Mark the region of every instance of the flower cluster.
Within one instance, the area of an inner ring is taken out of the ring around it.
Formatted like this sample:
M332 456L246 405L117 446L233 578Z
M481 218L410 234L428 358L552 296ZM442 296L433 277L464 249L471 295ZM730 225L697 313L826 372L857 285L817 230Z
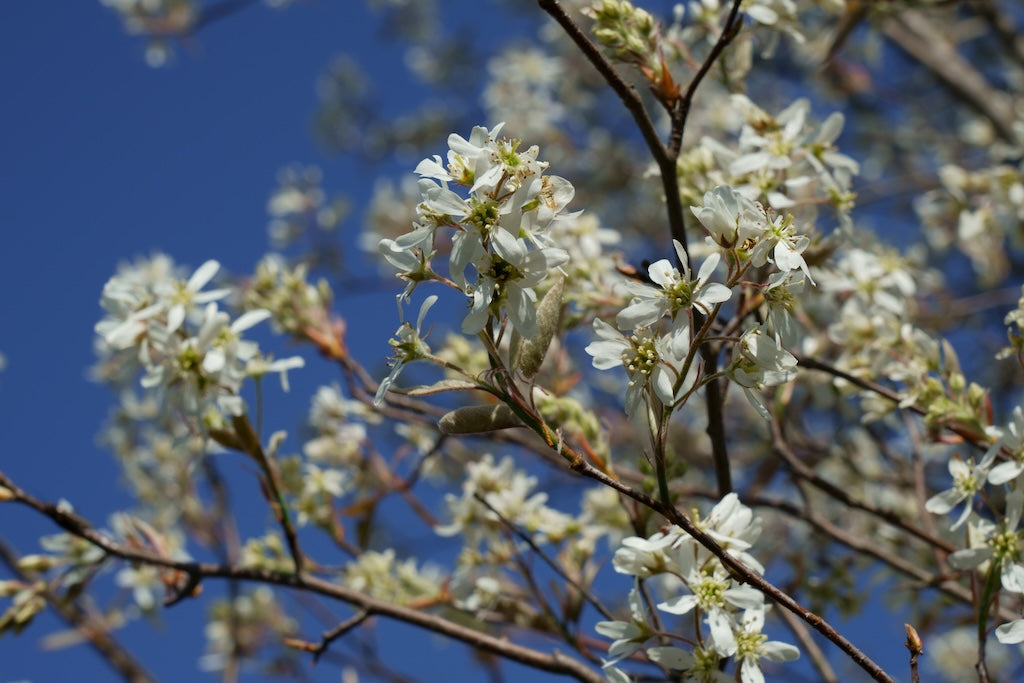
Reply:
M256 343L242 338L245 331L272 316L268 310L251 310L234 319L217 305L231 293L230 288L206 289L220 268L216 261L207 261L186 280L177 278L176 269L167 257L158 255L148 262L123 267L104 287L101 303L107 314L95 327L101 341L101 369L122 366L113 372L125 373L123 361L134 375L138 368L143 374L142 387L164 393L167 407L180 409L185 415L200 419L206 426L218 426L224 416L244 415L245 405L240 393L243 381L249 377L260 377L269 372L279 372L286 389L286 370L303 366L303 360L298 356L273 362L262 355Z
M1024 218L1024 170L1019 161L1021 149L1015 149L1010 156L1017 158L1014 163L1000 162L988 167L972 171L951 163L939 170L941 188L922 195L914 204L927 232L928 239L935 247L944 248L954 245L968 257L974 267L980 284L990 286L998 284L1011 272L1012 264L1008 256L1007 241L1019 248L1021 244L1019 227Z
M647 538L633 537L624 539L613 560L615 571L642 579L658 577L666 580L647 584L658 585L675 596L656 604L657 609L667 614L682 615L693 613L709 632L697 635L700 646L692 650L671 646L646 647L647 656L667 668L684 671L691 677L702 680L721 669L720 664L727 658L736 658L742 681L763 682L760 660L785 661L796 659L799 653L794 646L768 639L762 632L768 607L761 592L736 581L718 558L677 527L672 526ZM694 520L699 529L712 536L727 552L754 570L763 573L763 568L748 552L761 533L760 522L735 494L729 494L712 509L706 518ZM595 626L598 632L613 639L605 669L611 680L629 680L617 664L641 648L658 633L636 588L630 594L631 617L629 621L604 621Z
M335 231L347 215L347 202L341 198L333 198L329 201L322 187L322 172L317 166L289 166L281 169L277 176L278 185L271 194L267 204L267 212L270 217L268 231L271 243L275 249L285 249L305 237Z
M845 118L839 113L833 113L818 127L808 119L810 108L808 100L798 100L775 116L763 110L743 95L732 95L727 101L730 115L739 118L737 123L728 122L726 127L739 127L737 142L728 145L711 136L702 137L700 145L680 160L680 192L695 205L703 194L719 186L728 186L749 199L761 201L774 211L791 211L800 224L809 228L817 224L816 205L832 206L841 227L848 230L853 228L849 214L853 206L852 179L859 171L858 163L838 150L835 144L843 128Z
M502 123L489 130L477 126L468 140L456 134L450 135L447 165L437 156L422 161L417 167L422 195L413 231L395 240L381 240L381 252L400 270L399 276L413 283L437 277L428 265L441 230L450 230L452 244L448 270L451 281L473 301L462 327L468 335L481 331L491 319L507 319L526 338L537 334L534 289L554 269L566 262L569 255L551 244L545 233L574 196L572 185L562 177L542 175L548 164L537 160L538 147L519 152L519 141L498 138ZM397 256L404 251L418 255L418 263ZM467 198L449 188L449 183L466 189ZM470 267L476 274L467 276Z

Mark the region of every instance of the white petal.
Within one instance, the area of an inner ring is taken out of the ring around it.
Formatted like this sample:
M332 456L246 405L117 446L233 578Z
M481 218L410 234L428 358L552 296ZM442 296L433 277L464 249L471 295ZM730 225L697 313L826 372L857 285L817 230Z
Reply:
M688 613L696 606L697 602L696 597L692 595L684 595L669 601L658 603L657 608L665 612L679 615Z
M793 661L799 658L800 652L798 648L790 644L777 641L767 641L761 647L761 653L764 658L777 662Z
M666 259L662 259L649 266L648 271L651 280L663 288L667 288L680 279L680 274L672 264Z
M653 647L646 650L647 653L651 660L668 668L678 670L687 670L694 666L695 660L692 654L678 647L665 646L661 647Z
M257 309L248 311L240 316L231 324L230 329L236 333L246 330L271 317L270 311L263 309Z
M192 292L197 292L212 279L220 268L220 264L215 260L212 259L207 261L198 268L188 281L186 288Z
M616 325L623 330L631 330L653 324L667 312L667 303L663 298L642 300L632 304L621 311L616 318Z
M992 557L992 548L984 547L982 548L972 548L960 550L950 555L948 559L951 566L960 570L967 570L975 568Z
M1000 626L996 629L996 636L999 642L1006 644L1014 644L1024 642L1024 619L1020 619Z

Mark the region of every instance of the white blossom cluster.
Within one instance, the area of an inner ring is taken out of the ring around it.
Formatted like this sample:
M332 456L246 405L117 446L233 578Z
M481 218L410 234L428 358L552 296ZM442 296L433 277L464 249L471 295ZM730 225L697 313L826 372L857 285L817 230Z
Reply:
M159 255L133 266L124 266L104 286L101 304L107 314L96 326L104 355L117 357L143 373L141 383L144 388L164 393L167 408L177 409L206 426L220 426L226 417L245 414L245 404L240 394L244 379L278 371L286 389L286 371L304 365L300 356L274 361L261 354L257 343L243 338L243 333L271 316L267 310L251 310L235 318L217 305L231 293L229 288L206 289L221 266L215 261L207 261L186 280L179 279L170 259ZM118 366L100 359L100 368Z
M949 562L956 569L963 571L978 570L990 576L998 575L1000 588L1011 593L1024 594L1024 529L1019 528L1024 504L1024 491L1020 488L1024 478L1024 409L1017 405L1010 421L1003 429L989 428L992 444L977 463L954 456L948 464L953 486L929 498L925 508L933 514L949 514L959 505L964 505L951 527L951 531L967 524L966 547L950 555ZM1001 643L1013 644L1024 642L1024 618L1001 624L994 632ZM989 487L1006 487L1004 507L995 510L992 519L979 513L975 503L980 499L989 500ZM1008 454L1008 458L1000 459L1000 454Z
M992 165L971 171L957 164L947 164L938 171L941 188L921 195L914 204L930 243L937 248L947 248L954 245L969 258L982 285L991 286L1002 282L1010 271L1007 246L1022 247L1020 226L1024 220L1024 165L1020 160L1023 149L1019 147L1005 152L1012 159L998 160ZM1017 125L1024 133L1024 120Z
M761 591L737 582L718 558L678 527L672 526L647 538L630 537L623 540L613 559L616 572L636 577L636 583L629 597L630 621L601 621L595 628L600 634L613 639L604 668L609 680L618 683L632 680L619 666L629 656L643 649L649 659L667 669L685 672L688 680L725 681L733 680L720 669L724 659L735 658L740 679L745 683L764 683L761 659L780 662L796 659L800 654L795 646L776 641L769 641L762 631L769 608ZM761 533L761 523L735 494L729 494L716 504L705 518L695 520L696 525L738 560L759 573L765 570L748 552ZM656 604L658 611L681 616L693 613L701 627L693 648L646 644L660 635L639 588L641 580L648 586L657 586L671 597Z
M859 163L838 150L836 143L844 126L844 116L836 111L817 126L810 117L810 103L802 98L774 115L761 108L744 95L735 94L721 100L727 119L720 125L737 137L734 142L721 141L720 135L708 134L702 137L699 144L680 157L679 165L680 192L694 202L703 193L722 185L729 186L750 199L763 202L773 210L791 212L807 232L816 225L819 205L831 206L840 226L848 232L853 226L849 215L853 205L852 179L859 173Z
M534 288L546 279L550 271L567 262L569 254L552 244L546 233L574 196L572 185L562 177L542 175L548 164L537 160L537 146L519 152L519 141L498 138L502 123L490 130L477 126L468 140L452 133L446 163L437 156L423 160L417 167L422 197L412 231L394 240L383 239L379 250L409 284L403 296L407 297L419 282L439 278L431 263L437 239L451 240L448 272L451 283L471 299L471 307L462 324L463 333L477 334L492 321L506 320L525 337L537 335ZM461 187L468 194L464 198L449 186Z

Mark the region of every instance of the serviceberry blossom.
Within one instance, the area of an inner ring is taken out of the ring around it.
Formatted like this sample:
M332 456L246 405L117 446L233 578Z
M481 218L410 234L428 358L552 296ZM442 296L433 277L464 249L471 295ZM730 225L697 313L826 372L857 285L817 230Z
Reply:
M778 338L770 334L763 325L745 332L734 347L732 361L725 373L734 381L742 387L749 401L765 419L770 419L770 414L753 389L782 384L789 381L796 375L797 359L782 347Z
M731 249L735 247L742 247L755 240L764 232L766 219L763 211L750 199L728 186L719 186L704 195L702 207L691 206L691 210L708 232L711 240L724 249Z
M751 263L755 266L761 266L770 261L782 272L800 269L807 279L814 283L802 254L810 242L809 237L797 233L791 217L776 216L765 223L765 230L751 252Z
M297 357L273 361L263 356L255 342L243 338L243 333L272 315L265 309L250 310L233 319L229 313L220 309L217 302L231 293L230 289L203 290L220 268L216 261L207 261L186 281L179 279L169 258L158 256L146 263L124 268L106 284L101 302L108 315L94 327L102 339L101 354L134 353L135 370L142 371L142 387L160 391L167 407L180 407L187 414L213 424L218 414L242 415L246 408L240 394L243 381L250 377L260 377L269 372L280 372L286 388L285 371L304 365L302 359Z
M128 348L137 344L141 336L145 335L149 322L163 315L162 327L167 334L176 331L187 317L194 317L202 305L225 298L231 290L219 289L205 292L201 291L215 276L220 267L218 261L210 260L199 267L187 281L177 280L175 267L168 257L156 254L150 262L142 262L134 266L122 266L117 274L104 285L101 303L108 315L95 326L95 330L109 346L115 349Z
M762 658L770 661L781 662L793 661L799 657L799 650L795 646L778 641L769 641L762 631L765 621L765 615L770 606L762 604L745 610L740 626L734 633L737 649L735 655L739 663L740 683L764 683L765 679L759 662Z
M599 370L622 366L626 369L629 378L626 394L626 414L633 415L644 400L649 400L651 394L665 406L674 406L684 393L693 387L695 376L692 365L685 379L680 379L689 348L689 325L678 326L668 335L657 335L648 328L639 328L628 338L611 326L596 318L593 324L595 333L600 339L586 346L586 352L593 356L592 365Z
M733 633L737 623L734 614L735 610L759 607L763 605L764 595L756 589L735 582L726 568L715 560L700 560L699 556L704 554L689 546L681 546L675 554L675 559L685 586L689 592L658 604L658 609L671 614L682 615L699 608L705 616L718 652L724 656L735 655L737 644Z
M646 649L650 659L668 668L687 672L687 680L726 681L719 665L725 657L737 658L739 680L755 683L763 680L759 660L788 661L798 656L798 650L790 645L769 640L761 633L767 608L763 594L750 586L738 583L717 557L674 524L645 538L631 537L623 540L613 559L615 570L636 577L637 581L661 575L669 575L682 580L682 589L656 605L659 611L676 615L692 614L709 629L701 638L702 646L691 650L673 646L659 646ZM764 571L763 566L747 552L761 533L761 521L733 494L728 494L703 518L696 510L692 514L695 525L710 535L732 555L759 573ZM604 622L598 625L598 632L615 639L609 651L611 659L604 667L610 680L629 680L625 673L613 668L615 664L639 649L652 635L648 627L648 616L643 612L643 618L628 621ZM646 585L666 590L680 585L677 580L663 582L649 581Z
M1013 593L1024 594L1024 548L1019 527L1024 506L1024 491L1014 490L1007 494L1005 514L997 524L983 518L969 523L969 537L971 547L953 553L949 558L951 566L960 570L972 570L982 568L987 564L986 573L998 569L1002 588ZM996 639L1005 644L1014 644L1024 642L1024 619L1018 619L999 626L996 630Z
M597 623L594 628L598 633L613 640L608 652L610 659L604 663L604 667L614 666L618 662L638 651L646 640L655 635L649 624L650 617L640 594L638 582L629 592L630 621L602 621Z
M1004 449L1012 455L1012 459L994 466L989 473L988 478L989 483L996 485L1008 483L1018 478L1024 471L1024 411L1020 405L1014 408L1011 421L1002 435L990 448L989 453L997 454Z
M925 504L925 509L934 514L948 514L958 503L965 502L961 515L951 527L953 531L965 523L971 515L973 507L973 498L983 487L995 458L996 450L990 449L976 465L972 459L965 462L960 456L954 456L950 459L948 468L953 480L952 487L930 498Z
M664 532L660 531L647 538L633 536L624 538L613 556L613 566L616 572L643 578L673 570L674 562L668 551L679 542L684 531L674 525Z
M747 552L759 538L762 530L761 518L755 516L750 508L741 503L736 493L729 493L719 501L705 517L701 517L695 512L693 516L695 526L709 535L731 555L759 573L764 573L764 567L751 555ZM693 539L687 536L681 536L679 543L692 545L697 551L706 552Z
M575 194L573 186L563 178L542 175L548 164L537 160L538 147L519 151L520 141L497 137L504 124L499 124L490 130L475 126L468 140L457 134L449 135L446 163L437 154L420 162L416 167L421 197L411 231L402 236L380 240L379 251L409 284L398 300L403 301L421 281L439 280L462 291L469 299L469 308L461 326L465 334L476 334L488 328L489 321L507 322L526 339L538 335L535 288L570 259L567 251L555 246L548 233L556 221L572 216L561 214ZM439 250L438 243L450 244L448 280L438 274L431 262Z
M437 295L431 295L425 299L421 306L415 327L406 321L395 331L395 337L388 342L394 349L393 357L389 362L391 369L390 373L379 385L374 400L374 405L382 405L384 397L404 368L406 364L423 358L430 353L430 348L423 339L421 330L426 314L437 300Z
M955 569L966 570L976 569L984 563L991 562L1000 570L1001 582L1004 589L1018 593L1024 593L1024 569L1021 565L1022 555L1021 536L1018 530L1024 505L1024 492L1017 490L1007 494L1005 514L997 524L983 518L970 522L970 531L971 547L953 553L949 558L950 563Z
M677 240L673 240L677 256L683 268L682 273L665 258L652 264L648 269L649 277L658 287L635 281L627 281L624 286L633 297L631 303L617 315L616 322L619 329L633 329L652 325L667 314L674 319L679 312L697 308L705 315L709 314L714 305L728 300L731 296L731 290L723 284L708 282L720 260L720 255L714 251L702 264L696 279L692 279L686 252Z
M465 334L475 334L483 329L489 316L494 314L496 309L505 308L510 323L526 339L540 334L536 317L536 295L533 289L547 277L550 271L568 261L568 254L563 250L555 248L545 248L529 251L525 240L515 238L502 229L492 233L492 252L486 252L481 248L473 251L480 257L473 263L479 275L475 285L466 289L472 293L473 301L470 313L464 319L462 329Z

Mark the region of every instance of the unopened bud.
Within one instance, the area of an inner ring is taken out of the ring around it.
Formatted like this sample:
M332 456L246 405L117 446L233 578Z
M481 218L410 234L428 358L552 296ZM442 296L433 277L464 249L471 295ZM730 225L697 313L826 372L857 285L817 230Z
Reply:
M534 337L523 341L520 352L518 362L519 369L525 378L530 379L535 377L540 368L552 339L559 325L565 278L560 276L542 299L536 310L539 333Z
M919 655L923 653L923 646L922 641L918 633L914 627L907 623L905 627L907 638L905 645L912 655Z
M445 434L469 434L493 431L509 428L523 426L522 422L508 406L504 404L497 405L469 406L456 409L444 415L439 421L439 430Z
M53 556L38 554L22 556L18 561L18 566L22 571L31 572L41 572L46 571L57 565L58 561Z

